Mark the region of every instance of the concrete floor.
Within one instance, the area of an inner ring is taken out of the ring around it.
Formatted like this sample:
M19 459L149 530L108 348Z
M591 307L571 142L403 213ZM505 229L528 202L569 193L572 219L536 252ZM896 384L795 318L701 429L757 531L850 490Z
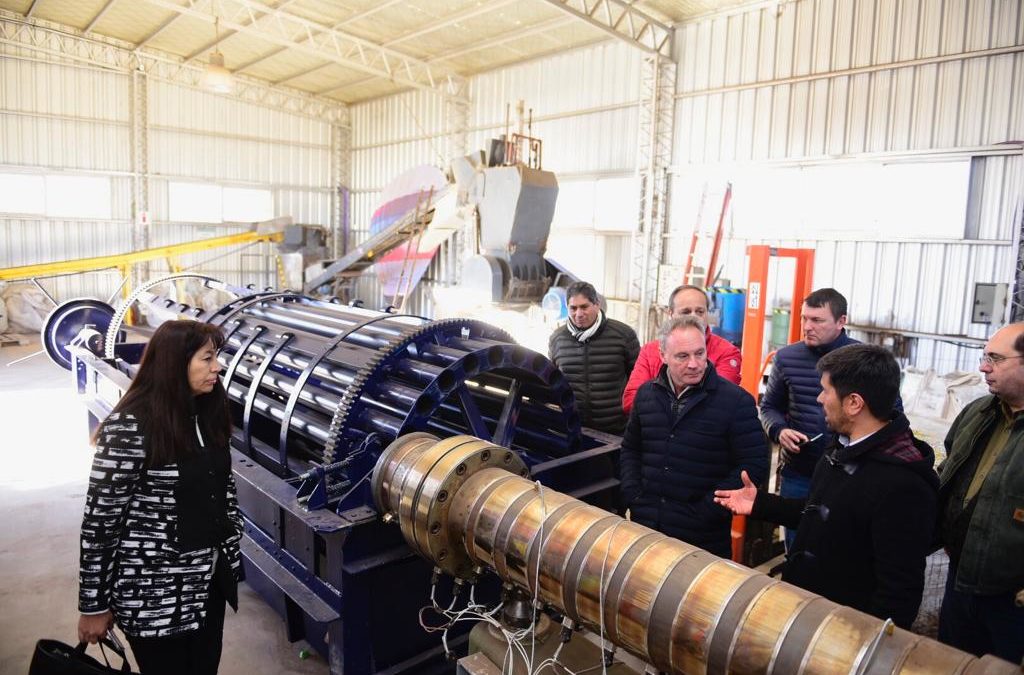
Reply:
M40 349L38 344L0 347L0 427L4 441L0 464L0 595L0 674L26 674L34 645L41 637L76 643L77 603L78 539L92 450L88 443L85 408L76 399L70 373L58 367L42 355L13 366L6 364ZM228 611L220 673L228 675L327 673L326 662L314 653L303 661L299 652L309 647L304 641L291 644L285 638L284 623L244 582L239 589L239 613Z

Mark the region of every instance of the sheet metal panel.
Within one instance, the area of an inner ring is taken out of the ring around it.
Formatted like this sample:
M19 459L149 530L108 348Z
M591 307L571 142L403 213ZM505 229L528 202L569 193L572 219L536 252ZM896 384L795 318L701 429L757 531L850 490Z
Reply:
M12 57L0 59L0 163L46 172L71 169L108 177L111 182L111 221L0 217L0 267L127 252L132 243L132 197L130 125L130 91L128 75L91 68ZM182 242L226 233L204 225L167 223L167 180L195 179L222 184L272 188L277 212L301 222L330 225L331 188L329 123L168 83L150 81L148 98L151 245ZM264 244L248 250L220 250L180 257L179 263L233 283L264 286L277 283L271 245ZM59 300L81 296L106 298L120 282L117 272L97 272L43 281ZM155 275L168 270L165 261L153 261L150 268Z
M828 77L807 84L776 81L794 76L825 75L833 71L1019 44L1021 13L1019 2L968 2L960 0L951 7L935 0L901 3L890 0L824 0L781 5L778 13L760 7L743 14L707 18L678 28L675 48L679 59L676 164L917 149L969 147L1024 137L1020 108L1024 54L1002 55ZM745 143L737 143L734 154L712 150L731 147L718 141L718 134L757 138L762 145L748 157ZM755 98L721 97L718 87L757 83ZM758 64L756 81L744 73L752 68L735 64Z
M970 315L963 310L970 305L974 283L1006 282L1010 277L1016 257L1012 245L995 243L923 241L893 242L872 242L829 240L733 240L723 243L724 276L736 287L746 287L746 247L752 243L815 249L814 287L834 287L846 296L850 304L849 319L851 323L925 332L987 338L989 326L970 323ZM958 368L976 369L978 351L966 348L951 351L937 351L930 340L917 340L918 350L911 362L919 367L938 367L942 373ZM792 307L793 262L773 259L766 297L770 307Z
M615 40L478 75L470 79L470 96L472 103L470 126L504 125L507 102L512 105L512 123L515 124L515 104L522 98L528 108L533 108L535 117L634 101L638 98L642 56L639 51Z
M246 134L258 138L302 144L329 146L329 123L324 121L218 95L200 89L152 79L149 84L149 123L154 126L176 127L221 135Z

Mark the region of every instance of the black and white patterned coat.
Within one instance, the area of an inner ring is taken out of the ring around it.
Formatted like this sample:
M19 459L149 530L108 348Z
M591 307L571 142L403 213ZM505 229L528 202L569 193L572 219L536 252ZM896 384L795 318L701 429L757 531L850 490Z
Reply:
M217 552L223 556L238 580L241 571L239 546L242 530L233 477L227 472L227 516L235 532L219 546L182 552L176 534L178 516L175 495L179 474L176 464L146 468L144 437L138 420L129 413L114 413L105 420L98 435L81 530L79 611L84 614L98 614L110 609L125 634L141 637L163 637L197 629L202 625Z

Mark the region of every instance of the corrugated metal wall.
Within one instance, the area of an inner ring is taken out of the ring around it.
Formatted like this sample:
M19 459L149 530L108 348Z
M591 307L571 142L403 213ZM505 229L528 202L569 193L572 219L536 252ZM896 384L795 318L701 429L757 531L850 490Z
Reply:
M0 171L47 169L72 174L106 176L111 180L112 218L108 220L49 219L36 215L0 214L0 268L55 260L111 254L125 249L125 242L131 242L131 198L128 87L127 75L82 66L57 64L0 56ZM106 298L120 283L116 272L102 271L74 277L60 277L42 282L58 300L81 296Z
M890 241L862 242L810 237L800 241L726 241L724 277L741 286L746 282L745 246L751 242L816 248L815 286L834 286L851 299L850 322L922 332L987 337L988 326L971 324L969 309L974 282L1013 282L1017 218L1024 190L1021 155L989 156L995 144L1024 139L1024 13L1018 0L907 0L799 0L706 19L679 27L675 41L679 60L674 171L688 176L737 164L772 164L866 155L879 161L898 153L904 161L940 151L955 156L986 156L975 162L977 219L969 241L902 242L896 232ZM948 342L919 339L912 348L910 361L921 367L976 369L977 352ZM682 264L680 250L688 245L693 214L674 213L668 263ZM770 299L788 299L792 276L783 263Z
M969 240L860 242L832 234L783 243L817 248L816 285L836 285L852 298L851 320L916 331L985 336L988 328L969 324L965 304L974 282L1012 281L1016 222L1024 190L1024 163L1019 153L1001 156L995 144L1024 138L1024 15L1019 0L796 0L783 3L765 3L680 25L676 35L678 71L673 172L681 176L737 165L816 163L856 157L870 162L926 156L984 157L975 161ZM19 59L0 61L0 164L65 167L111 175L115 217L108 222L77 222L0 217L0 264L113 252L130 239L129 89L126 76L96 69ZM150 196L154 242L212 236L211 226L167 222L167 181L190 180L272 188L280 214L320 225L330 223L330 137L327 123L163 83L150 82ZM611 41L479 75L470 79L467 148L473 150L504 130L507 104L523 99L534 115L534 134L544 139L545 167L557 172L564 187L635 174L641 57L636 49ZM352 106L350 247L365 238L382 189L397 175L419 164L445 164L447 111L439 94L415 91ZM572 250L577 260L604 260L601 268L581 266L608 297L625 297L631 242L630 232L567 217L551 233L551 251ZM912 357L920 366L972 367L976 352L919 339ZM682 265L695 214L671 211L664 263ZM268 273L259 257L238 255L207 264L238 281ZM738 285L746 281L745 240L728 240L723 251L724 275ZM454 278L457 256L448 249L432 266L428 277L440 282ZM374 280L364 279L359 290L372 304L380 301ZM429 313L429 293L412 299L417 311ZM774 296L782 300L789 281L782 269Z
M0 267L127 252L132 249L132 166L130 80L125 73L69 63L47 62L11 50L0 55L0 171L58 172L106 177L111 181L112 218L108 220L73 220L0 214ZM277 216L290 216L297 222L331 227L331 154L328 122L153 79L148 84L148 135L149 192L152 246L197 240L244 231L244 226L169 222L167 185L172 181L193 181L226 186L271 189ZM271 245L262 244L241 249L217 249L182 257L177 263L236 284L277 285ZM42 281L58 300L79 296L107 297L121 281L116 272L106 271ZM151 263L152 276L168 270L162 260Z

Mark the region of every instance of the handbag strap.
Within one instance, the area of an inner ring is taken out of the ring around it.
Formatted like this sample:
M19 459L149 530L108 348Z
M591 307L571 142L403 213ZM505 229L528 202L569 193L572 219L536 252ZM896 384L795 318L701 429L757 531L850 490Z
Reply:
M107 637L101 637L98 642L102 657L107 667L113 670L114 668L109 662L105 647L109 649L122 659L122 665L119 672L129 674L131 674L130 665L124 650ZM88 644L87 642L79 642L75 649L76 653L84 655Z

